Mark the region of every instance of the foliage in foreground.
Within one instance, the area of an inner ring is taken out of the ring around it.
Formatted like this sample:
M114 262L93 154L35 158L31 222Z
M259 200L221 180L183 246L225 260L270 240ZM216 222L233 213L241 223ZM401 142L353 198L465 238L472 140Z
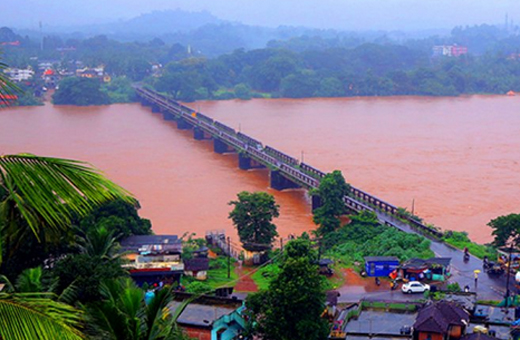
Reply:
M85 339L82 333L79 329L82 319L82 313L73 307L66 304L55 301L51 298L52 294L45 295L40 293L34 294L20 293L22 294L12 294L0 293L0 338L16 340L29 339L56 340L72 340Z
M103 300L87 307L89 319L94 325L92 332L104 339L123 340L178 340L186 339L175 323L176 319L175 311L171 310L169 305L173 298L173 293L170 287L155 291L155 295L149 304L145 304L145 292L135 284L132 280L128 279L106 281L101 284L100 290Z

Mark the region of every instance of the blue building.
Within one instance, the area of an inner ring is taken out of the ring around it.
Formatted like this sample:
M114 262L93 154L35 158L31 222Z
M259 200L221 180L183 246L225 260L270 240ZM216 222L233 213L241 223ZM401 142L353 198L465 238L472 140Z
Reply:
M367 276L372 277L385 277L389 275L392 271L396 270L399 266L399 259L394 256L370 256L365 258L365 269Z

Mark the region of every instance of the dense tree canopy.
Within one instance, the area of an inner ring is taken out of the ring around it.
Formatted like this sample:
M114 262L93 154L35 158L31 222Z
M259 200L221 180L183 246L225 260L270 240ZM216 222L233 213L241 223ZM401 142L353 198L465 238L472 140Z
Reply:
M493 230L492 234L494 237L494 241L493 243L497 246L503 246L508 245L520 246L520 214L508 214L510 215L501 216L491 220L488 224Z
M253 251L258 250L264 250L270 248L274 238L278 235L276 231L276 226L272 223L272 219L279 216L279 206L276 204L273 196L264 192L248 193L250 192L242 192L237 195L238 200L229 202L234 207L229 215L238 231L240 239L245 249Z
M313 191L312 194L318 196L322 205L313 212L313 220L319 227L318 232L323 235L337 229L341 225L340 217L347 212L343 199L350 191L350 186L346 183L341 171L336 170L326 175L321 180L319 188Z
M53 95L53 103L57 105L76 105L80 106L101 105L109 104L110 102L109 96L105 93L101 91L101 82L97 79L69 77L64 79L60 82L59 87Z

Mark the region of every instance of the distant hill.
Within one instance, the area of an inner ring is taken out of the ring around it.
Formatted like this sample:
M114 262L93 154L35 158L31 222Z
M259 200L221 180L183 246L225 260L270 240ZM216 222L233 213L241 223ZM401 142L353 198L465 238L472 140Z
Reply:
M113 31L120 32L130 32L142 34L161 35L167 33L179 32L193 30L208 24L217 24L223 22L208 11L194 12L189 12L177 9L177 10L156 11L138 16L127 21L111 24Z

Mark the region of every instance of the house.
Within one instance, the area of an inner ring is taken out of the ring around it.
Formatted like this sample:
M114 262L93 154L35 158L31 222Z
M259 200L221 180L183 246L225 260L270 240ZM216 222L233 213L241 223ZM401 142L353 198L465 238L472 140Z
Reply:
M207 280L207 272L209 269L209 259L206 257L195 257L191 259L183 260L184 266L184 275L192 277L198 280Z
M124 253L124 258L129 262L123 266L129 268L130 274L133 280L140 286L144 284L153 285L163 283L175 284L180 282L180 279L184 271L184 265L181 260L182 246L181 240L175 235L135 235L124 239L121 243L122 250Z
M421 309L418 314L413 327L413 340L438 340L459 339L464 335L469 322L469 313L464 309L455 303L446 301L440 301L431 304Z
M184 330L189 337L199 340L224 340L243 339L243 334L246 328L246 322L244 312L246 308L242 300L216 297L203 296L188 304L181 313L177 320L178 325ZM177 293L174 301L170 303L168 307L174 312L182 303L186 299L191 297L191 294L181 293Z
M76 69L76 76L82 78L94 79L98 79L106 83L111 81L111 77L107 74L106 74L104 70L104 66L97 66L99 67L91 68L87 67L81 68Z
M432 49L433 57L447 56L448 57L458 57L460 56L468 53L468 48L465 46L459 46L455 44L453 45L441 45L433 46Z
M399 264L399 259L394 256L370 256L365 258L365 269L367 276L372 277L385 277L398 268Z

